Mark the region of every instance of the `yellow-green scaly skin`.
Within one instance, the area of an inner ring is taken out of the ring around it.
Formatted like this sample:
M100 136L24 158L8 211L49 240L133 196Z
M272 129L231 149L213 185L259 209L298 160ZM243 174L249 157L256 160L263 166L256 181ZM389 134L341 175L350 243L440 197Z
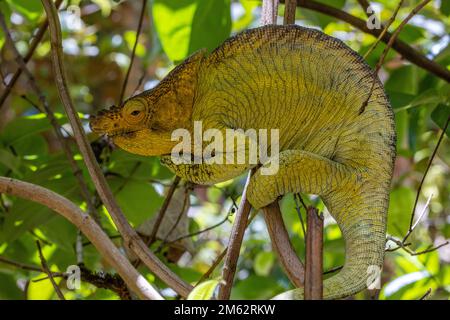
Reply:
M192 121L202 121L203 128L280 129L280 171L275 175L262 175L259 170L252 176L248 189L248 199L254 208L264 207L286 193L299 192L319 195L340 227L346 244L346 261L342 270L336 275L324 281L324 299L343 298L367 288L367 280L374 267L381 267L383 263L389 191L395 153L395 134L393 114L381 84L361 57L340 41L315 30L294 26L266 26L244 32L228 40L211 54L197 53L166 78L170 81L184 73L192 86L192 107L180 107L188 121L173 121L192 131ZM217 183L234 177L253 167L249 164L238 165L202 164L174 165L165 150L158 153L166 165L184 179L203 184ZM153 135L150 120L145 124L150 129L138 131L124 138L114 140L120 147L135 153L153 155L150 139L144 137ZM159 87L130 99L147 103L147 112L155 118L160 118L158 104L164 103L164 95ZM102 115L91 122L94 131L106 133L104 122L111 122L111 115ZM303 289L299 288L279 295L278 299L303 299ZM178 89L174 79L171 89L175 95L186 96L186 88ZM374 81L371 97L367 98Z

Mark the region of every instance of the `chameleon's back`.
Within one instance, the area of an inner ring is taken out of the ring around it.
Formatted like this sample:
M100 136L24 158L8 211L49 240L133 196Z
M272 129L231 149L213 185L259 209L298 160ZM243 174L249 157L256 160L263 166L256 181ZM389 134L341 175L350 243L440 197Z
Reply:
M325 281L325 298L339 298L364 289L368 272L381 265L383 260L389 188L395 154L395 134L393 114L381 84L361 57L341 42L316 30L293 26L268 26L244 32L226 42L206 58L198 79L197 89L194 101L193 120L202 120L206 127L218 125L231 128L280 129L280 150L301 150L320 156L353 172L358 182L342 184L332 192L321 195L330 212L337 221L346 240L346 265L339 275ZM280 297L301 298L301 290L291 292ZM321 172L325 177L329 172Z

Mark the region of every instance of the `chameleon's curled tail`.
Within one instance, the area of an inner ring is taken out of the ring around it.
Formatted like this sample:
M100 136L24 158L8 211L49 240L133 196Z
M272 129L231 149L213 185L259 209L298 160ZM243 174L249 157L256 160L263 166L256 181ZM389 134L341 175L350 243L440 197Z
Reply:
M346 257L345 265L339 273L323 281L323 299L337 299L349 296L367 288L376 289L382 265L384 253L387 199L386 191L379 193L381 189L375 188L367 189L367 185L362 187L367 192L358 192L358 197L342 190L324 197L324 202L339 225L345 241ZM303 299L303 288L298 288L276 296L275 299Z

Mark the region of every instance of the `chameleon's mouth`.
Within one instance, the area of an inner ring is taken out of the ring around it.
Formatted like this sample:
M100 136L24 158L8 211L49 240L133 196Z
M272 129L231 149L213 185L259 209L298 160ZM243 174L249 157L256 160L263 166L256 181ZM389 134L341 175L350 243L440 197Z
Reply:
M136 135L134 134L140 130L133 130L121 129L123 130L119 130L108 133L104 133L109 137L112 138L119 137L132 138Z

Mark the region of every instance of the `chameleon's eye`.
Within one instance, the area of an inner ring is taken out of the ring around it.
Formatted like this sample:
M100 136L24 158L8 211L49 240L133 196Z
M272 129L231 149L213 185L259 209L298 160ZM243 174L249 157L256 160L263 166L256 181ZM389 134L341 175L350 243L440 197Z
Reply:
M137 124L144 119L145 113L145 107L144 103L138 100L131 100L127 102L126 103L124 109L124 117L127 122L131 124Z

